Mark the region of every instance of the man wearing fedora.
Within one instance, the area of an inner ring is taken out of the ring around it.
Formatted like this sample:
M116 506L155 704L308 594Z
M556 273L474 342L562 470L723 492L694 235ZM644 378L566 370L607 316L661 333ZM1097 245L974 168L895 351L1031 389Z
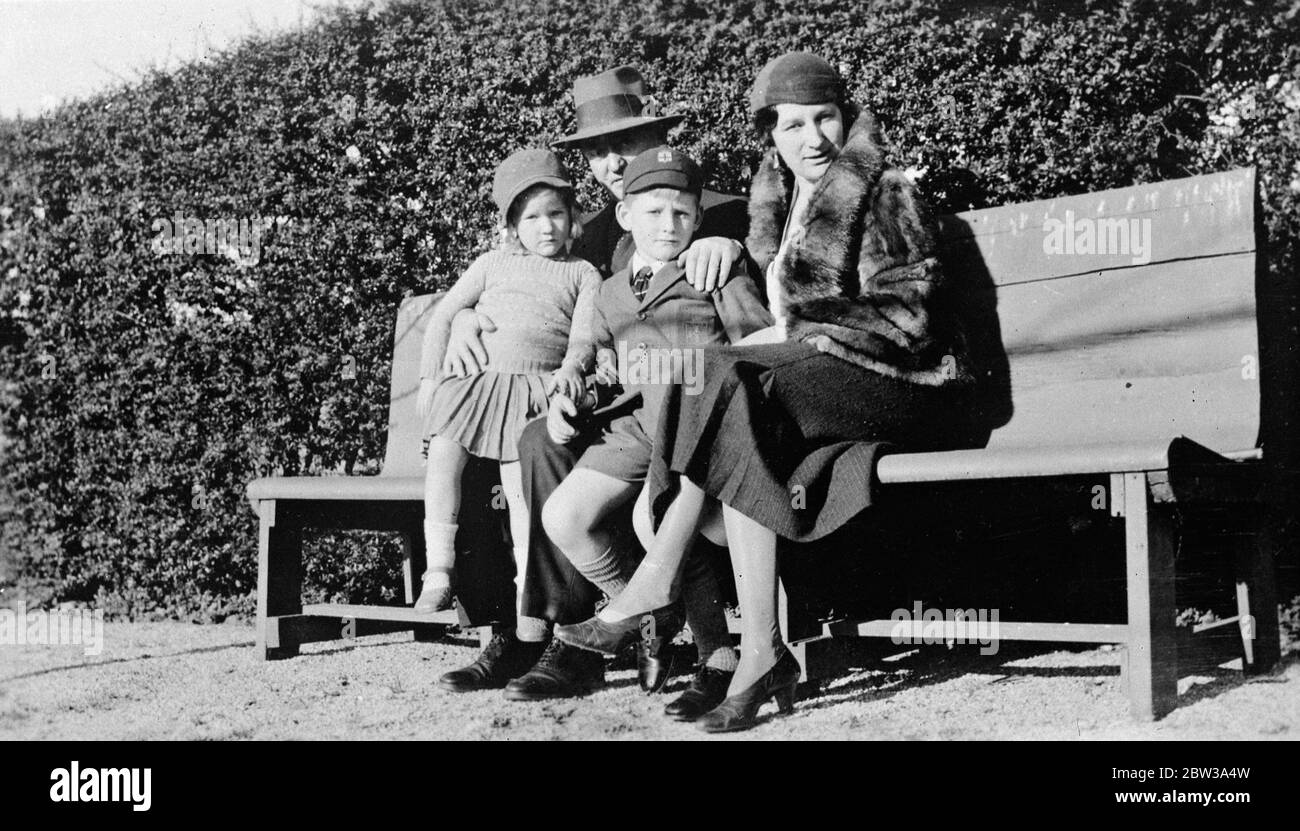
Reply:
M518 443L526 498L531 514L528 566L517 633L499 632L475 663L442 676L440 686L453 692L506 686L506 697L517 701L581 695L603 682L603 659L598 655L555 641L542 653L550 623L577 623L591 617L602 593L575 570L563 553L552 544L541 524L541 507L576 464L581 447L552 443L543 418L527 425ZM606 279L629 264L635 245L617 221L614 208L623 197L623 172L639 152L667 143L667 132L684 118L679 115L659 115L638 70L625 66L575 80L574 93L576 131L551 143L555 147L575 147L583 154L594 177L612 197L603 208L582 217L583 231L572 252L592 263ZM679 260L688 281L701 292L721 287L736 268L741 274L735 279L752 279L743 245L749 227L746 200L706 190L701 194L702 221L694 242ZM484 359L478 333L493 323L467 309L457 316L447 351L452 371L477 373ZM708 626L725 626L718 582L712 570L697 560L688 571L683 589L689 609L708 609ZM671 669L667 651L661 649L673 632L638 643L637 660L641 686L649 692L662 688ZM639 547L633 535L630 509L610 517L617 548L634 569Z

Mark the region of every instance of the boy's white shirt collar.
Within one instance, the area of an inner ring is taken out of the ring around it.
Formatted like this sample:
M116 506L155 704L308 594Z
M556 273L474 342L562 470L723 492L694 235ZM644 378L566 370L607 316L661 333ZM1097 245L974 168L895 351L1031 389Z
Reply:
M652 277L669 263L666 261L657 261L646 259L637 248L634 252L630 262L631 270L630 274L633 278L643 267L650 267Z

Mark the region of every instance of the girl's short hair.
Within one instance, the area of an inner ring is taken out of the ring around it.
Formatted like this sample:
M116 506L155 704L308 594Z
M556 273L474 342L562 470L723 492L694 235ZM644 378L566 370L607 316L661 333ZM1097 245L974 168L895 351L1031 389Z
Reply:
M542 182L525 189L512 201L506 213L505 224L501 229L501 249L520 254L526 250L519 241L516 229L521 214L528 201L543 191L548 190L558 193L569 213L571 226L569 235L571 242L578 239L582 232L580 213L573 188L558 188Z

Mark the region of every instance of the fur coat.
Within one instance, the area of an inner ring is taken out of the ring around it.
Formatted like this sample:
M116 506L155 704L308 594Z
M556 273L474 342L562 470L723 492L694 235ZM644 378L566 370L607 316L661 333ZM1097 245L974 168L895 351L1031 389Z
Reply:
M751 183L749 252L764 271L775 260L788 340L808 342L827 353L891 377L931 386L970 382L974 377L956 314L949 307L949 290L937 257L937 224L902 171L887 167L875 121L865 111L858 117L842 150L810 193L802 237L789 240L783 252L779 250L792 195L793 178L770 147Z

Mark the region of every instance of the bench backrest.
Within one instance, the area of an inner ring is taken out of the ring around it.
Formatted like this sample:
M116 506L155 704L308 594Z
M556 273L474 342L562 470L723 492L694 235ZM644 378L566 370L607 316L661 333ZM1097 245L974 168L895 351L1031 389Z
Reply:
M441 294L429 294L406 298L400 305L395 328L386 452L382 472L386 476L424 477L424 461L422 455L422 424L416 412L416 401L420 379L420 364L424 333L432 308Z
M978 361L993 372L992 397L985 406L990 447L1027 447L1163 440L1183 435L1222 453L1256 448L1260 424L1259 349L1256 321L1255 170L1242 170L970 212L942 218L945 265L969 283L963 305L975 320Z

